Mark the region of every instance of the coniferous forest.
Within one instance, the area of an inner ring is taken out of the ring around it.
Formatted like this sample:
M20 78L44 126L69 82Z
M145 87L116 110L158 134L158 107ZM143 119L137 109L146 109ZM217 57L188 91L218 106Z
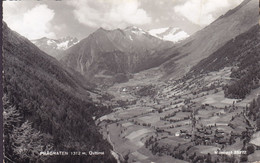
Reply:
M18 34L12 31L4 23L3 30L3 60L4 76L3 80L4 92L4 129L5 133L4 140L4 152L6 162L63 162L79 162L83 160L86 162L113 162L115 161L110 152L111 147L109 143L103 140L102 136L98 131L91 116L99 116L109 112L109 109L100 105L98 106L93 103L89 97L88 89L84 87L78 79L62 67L57 61L40 50L26 39ZM105 156L61 156L39 156L39 152L48 150L57 151L79 151L83 152L98 151L104 152Z

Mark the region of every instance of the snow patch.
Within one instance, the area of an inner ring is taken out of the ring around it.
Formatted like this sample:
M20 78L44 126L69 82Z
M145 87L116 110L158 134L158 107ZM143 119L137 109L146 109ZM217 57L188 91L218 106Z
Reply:
M142 30L140 31L130 31L133 33L137 35L147 34L146 33L146 32Z
M189 37L189 36L186 32L182 31L180 32L179 32L176 34L171 34L164 36L163 35L163 40L171 41L175 43L176 43Z
M129 35L130 40L133 41L133 37L132 39L131 35Z
M125 31L129 31L134 34L139 35L145 34L148 32L146 32L142 29L135 26L129 26L131 27L127 27L125 30Z
M185 32L183 31L179 28L175 28L167 27L169 28L165 28L153 29L148 32L149 34L156 37L166 41L170 41L176 43L177 43L189 37L189 35Z
M47 45L51 45L56 42L52 40L47 40Z
M58 45L57 43L57 49L67 49L68 47L69 40L67 40L67 41L59 43Z
M158 36L156 36L167 31L169 28L160 28L158 29L153 29L148 32L150 34L153 36L161 38Z

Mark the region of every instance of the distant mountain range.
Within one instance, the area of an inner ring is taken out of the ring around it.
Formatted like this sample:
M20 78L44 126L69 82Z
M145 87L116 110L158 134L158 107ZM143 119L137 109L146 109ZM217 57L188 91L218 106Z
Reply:
M187 33L179 28L173 27L153 29L148 32L135 26L131 26L124 29L107 30L100 28L86 38L77 43L77 39L66 44L63 55L53 55L56 53L45 51L61 61L61 63L73 69L92 80L99 81L107 81L110 83L125 81L131 77L131 73L135 73L141 71L156 67L160 67L161 70L166 73L165 78L180 78L192 69L191 68L223 46L230 40L247 31L258 22L258 16L256 12L257 2L254 0L246 0L237 7L229 11L220 17L208 26L189 37ZM44 51L44 47L50 46L50 49L57 49L66 43L59 42L59 44L46 38L34 43ZM51 46L53 42L56 43Z
M43 51L55 58L60 59L61 57L61 52L62 52L67 49L76 44L79 42L77 38L68 36L60 39L52 39L44 37L39 39L33 40L30 41L33 43Z
M255 0L246 0L238 6L220 17L208 26L189 37L188 34L179 28L168 27L170 28L153 29L148 32L134 26L128 27L124 29L106 30L101 28L66 51L60 61L65 65L79 72L86 77L93 79L99 79L97 82L109 80L109 83L120 82L125 81L132 76L128 74L134 73L156 67L159 67L165 73L164 78L180 78L190 71L191 68L223 46L230 40L247 31L256 24L258 23L258 13L256 12L257 4Z
M149 34L150 34L163 40L170 41L174 42L172 43L177 43L182 41L183 40L184 40L190 36L184 31L179 28L169 27L167 28L161 28L149 30Z
M78 43L79 43L78 38L68 36L63 38L57 39L53 39L45 37L39 39L31 40L32 44L33 43L43 51L50 55L51 56L59 60L63 57L62 52L68 49ZM133 33L137 34L141 34L142 33L147 35L151 35L165 41L170 41L174 43L178 43L190 36L187 33L183 31L179 28L175 28L171 27L166 28L154 29L147 32L137 27L132 26L125 29L123 30L125 31L129 30L131 28L133 32ZM130 40L133 41L132 34L130 34L129 37Z

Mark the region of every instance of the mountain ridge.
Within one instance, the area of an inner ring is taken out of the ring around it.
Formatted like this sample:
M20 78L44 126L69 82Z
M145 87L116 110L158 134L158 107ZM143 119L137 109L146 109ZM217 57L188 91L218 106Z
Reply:
M73 160L76 162L106 160L109 162L116 162L110 153L111 147L108 142L104 141L102 137L95 127L95 123L91 116L101 116L104 112L108 113L109 109L93 102L90 96L90 92L82 85L81 81L67 70L54 58L46 54L24 37L9 29L6 23L3 23L3 92L8 102L4 109L5 113L15 113L19 114L19 123L12 123L18 120L14 117L8 118L13 127L4 126L5 134L4 144L5 154L8 158L12 158L16 162L35 162L39 161L48 162L69 162ZM62 157L56 156L39 156L40 151L36 148L28 153L20 149L31 150L26 146L33 145L29 143L45 146L51 145L52 150L63 151L67 151L74 150L78 151L93 150L92 145L97 150L105 151L105 155L97 158L91 157L76 157L66 156ZM21 134L19 130L13 130L17 127L26 131L20 131L25 133L32 129L37 131L37 133L41 133L41 137L36 138L41 140L42 144L36 140L29 137L19 137L20 142L14 138Z
M178 55L165 63L160 67L168 74L164 78L180 78L184 75L194 66L201 60L208 57L210 54L214 53L217 49L222 47L224 44L238 35L245 32L258 23L258 6L256 0L246 0L237 7L231 10L203 29L197 32L193 35L175 47L169 50L165 54L166 56L177 52L180 55Z
M105 77L113 83L114 77L116 74L127 75L124 77L128 78L128 73L132 73L140 71L162 63L166 58L160 58L160 54L162 50L166 49L172 46L172 42L166 42L153 36L141 29L133 26L131 26L124 29L107 30L100 28L86 38L82 40L77 44L66 51L64 56L61 60L62 63L86 76L86 77L91 78L97 76L103 76L103 80ZM150 62L154 62L154 58L159 58L157 64L154 65Z

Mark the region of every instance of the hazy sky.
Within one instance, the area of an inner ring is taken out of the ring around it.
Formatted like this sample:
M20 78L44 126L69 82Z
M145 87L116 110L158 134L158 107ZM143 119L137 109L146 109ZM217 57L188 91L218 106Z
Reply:
M19 1L3 1L3 17L8 26L22 35L30 39L35 39L43 37L56 38L71 36L81 39L86 37L100 27L107 29L123 28L132 25L142 28L146 30L157 28L169 27L169 26L182 28L185 31L190 34L206 26L223 14L240 4L244 0L62 0L58 1L50 0L43 0L39 1L33 0L23 0Z

